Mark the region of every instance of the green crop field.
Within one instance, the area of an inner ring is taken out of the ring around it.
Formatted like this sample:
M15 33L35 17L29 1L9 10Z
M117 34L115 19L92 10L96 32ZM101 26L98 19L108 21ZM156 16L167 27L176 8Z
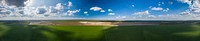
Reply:
M187 24L165 25L144 25L126 26L65 26L47 25L36 25L20 24L14 23L16 24L0 24L0 41L200 41L200 25L198 24Z

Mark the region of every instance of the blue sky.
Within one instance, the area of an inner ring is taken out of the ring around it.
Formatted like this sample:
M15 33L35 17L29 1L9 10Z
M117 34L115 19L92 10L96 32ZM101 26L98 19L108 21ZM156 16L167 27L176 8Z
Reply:
M47 19L45 18L51 19L51 18L55 19L57 18L66 19L70 18L71 19L93 19L112 20L199 20L200 10L200 1L198 0L25 0L24 3L19 3L17 6L16 4L18 1L5 2L4 0L0 3L2 7L0 9L0 18L3 19L8 19L11 17L17 17L25 19L38 18L42 18ZM15 4L14 4L10 2L15 2ZM7 12L5 11L9 11L9 13ZM18 13L21 12L22 10L22 13ZM6 3L8 4L3 4ZM23 9L18 9L21 8ZM25 6L22 6L23 5Z
M149 10L152 14L152 15L167 14L179 14L177 13L185 11L188 7L188 4L179 2L174 0L170 1L166 0L155 0L151 1L145 0L81 0L83 1L79 0L75 0L76 1L70 1L76 3L78 1L78 4L74 4L77 8L81 8L82 11L87 11L91 13L90 16L107 16L107 15L106 13L108 12L103 13L99 14L99 12L94 12L90 10L88 10L92 7L96 6L102 8L106 10L107 9L112 9L114 13L115 11L117 15L125 15L127 16L133 14L135 12L139 12ZM170 10L166 12L164 12L161 10L157 11L151 10L152 9L148 7L162 7L164 9L169 8ZM170 2L173 2L173 4L168 3ZM158 4L162 4L162 5L158 6ZM163 4L161 3L165 3ZM132 6L133 5L135 6Z

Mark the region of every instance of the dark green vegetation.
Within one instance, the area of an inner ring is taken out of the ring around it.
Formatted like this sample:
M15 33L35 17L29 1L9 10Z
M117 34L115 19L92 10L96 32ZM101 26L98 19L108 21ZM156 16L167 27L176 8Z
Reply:
M25 23L7 23L9 24L0 23L0 41L200 41L200 25L198 24L170 24L156 25L152 25L130 26L119 26L115 27L103 26L48 26L42 25L44 26L38 25L29 25Z
M108 29L105 33L105 37L106 35L105 39L109 41L200 41L200 25L159 25L155 26L125 26L113 28L114 29Z

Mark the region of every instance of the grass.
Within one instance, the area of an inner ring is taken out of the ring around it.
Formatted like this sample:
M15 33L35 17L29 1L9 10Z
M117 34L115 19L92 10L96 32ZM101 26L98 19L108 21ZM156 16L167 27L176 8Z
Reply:
M48 26L48 28L52 29L56 32L62 31L70 33L71 34L66 34L62 36L65 37L69 37L74 39L75 40L85 40L89 41L90 39L90 41L95 40L100 40L98 39L102 38L103 34L103 30L106 30L103 28L108 28L110 27L102 26Z
M122 26L116 27L112 29L108 29L105 33L105 40L108 41L200 41L200 26L198 25L158 25L156 26Z
M4 35L5 35L5 33L11 28L6 27L8 26L0 25L0 37Z
M105 28L109 28L110 27L102 26L43 26L35 25L19 24L2 24L0 25L4 25L8 27L0 27L1 28L9 28L8 32L7 30L1 30L5 32L4 34L6 35L3 35L0 37L0 41L97 41L101 40L101 39L103 35L103 30L105 30Z
M200 25L198 24L186 24L168 25L158 25L140 26L118 26L114 27L102 26L46 26L35 25L21 24L0 24L0 41L200 41Z

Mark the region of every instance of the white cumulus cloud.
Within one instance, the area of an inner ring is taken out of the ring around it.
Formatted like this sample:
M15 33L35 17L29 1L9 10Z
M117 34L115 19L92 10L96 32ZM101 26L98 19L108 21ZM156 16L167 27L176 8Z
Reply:
M56 4L56 7L53 7L57 10L61 10L65 7L60 3Z
M105 12L105 10L100 10L100 12Z
M133 13L135 14L138 15L149 15L150 14L148 10L140 12Z
M93 7L91 8L90 9L90 10L97 11L99 11L103 9L99 7Z
M200 0L176 0L183 3L187 3L189 5L189 9L184 12L190 13L190 15L193 14L200 14ZM186 14L184 13L179 13L182 14Z
M191 4L192 0L176 0L184 3L186 3Z
M77 13L80 12L80 9L78 10L68 10L67 12L68 16L75 16L73 15Z
M160 11L158 10L163 10L163 8L159 7L152 7L151 10Z
M84 14L88 14L87 10L85 13L84 11Z
M163 12L167 12L171 9L167 8L163 10Z
M68 4L69 7L72 6L72 2L69 1Z
M14 3L10 3L15 1L17 0L14 0L7 2L4 0L0 0L0 8L1 6L0 11L0 18L5 17L30 17L31 18L38 17L36 18L41 17L56 17L69 16L73 16L74 14L79 12L80 10L81 9L76 10L78 9L63 9L68 7L64 7L65 6L61 3L57 3L56 5L52 6L44 6L46 5L40 6L33 6L34 0L19 0L16 2L20 1L18 2L22 2L16 5ZM71 5L69 6L72 6L72 2L67 3L70 4L67 6ZM65 10L67 11L62 11Z
M107 15L111 15L111 16L116 14L114 13L110 13Z
M110 12L114 11L112 9L108 9L109 13Z

